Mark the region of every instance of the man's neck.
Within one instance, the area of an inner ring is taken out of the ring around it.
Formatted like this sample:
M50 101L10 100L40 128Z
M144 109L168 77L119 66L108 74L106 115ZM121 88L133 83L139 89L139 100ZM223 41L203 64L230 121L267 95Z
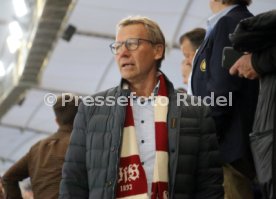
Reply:
M149 81L137 82L139 83L134 84L130 84L130 90L135 93L136 96L140 96L149 97L153 91L153 90L155 87L158 81L158 77L157 76Z

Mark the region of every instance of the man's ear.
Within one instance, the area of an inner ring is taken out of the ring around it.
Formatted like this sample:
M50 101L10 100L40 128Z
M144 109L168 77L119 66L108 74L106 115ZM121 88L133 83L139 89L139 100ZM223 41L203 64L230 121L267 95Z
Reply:
M162 58L163 54L164 50L165 52L164 45L162 44L156 44L154 49L155 51L155 59L158 60Z

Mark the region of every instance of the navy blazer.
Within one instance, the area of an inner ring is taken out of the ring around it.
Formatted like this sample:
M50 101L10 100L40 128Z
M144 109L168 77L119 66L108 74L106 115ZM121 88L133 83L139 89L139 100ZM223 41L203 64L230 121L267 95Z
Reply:
M249 144L249 133L251 132L257 100L258 92L258 80L249 80L230 75L228 69L222 68L222 51L225 46L231 46L229 38L229 33L232 33L239 21L245 18L251 17L252 15L245 6L237 6L220 19L203 43L196 54L194 61L192 77L192 88L194 96L210 96L212 91L215 97L224 96L231 99L228 92L232 92L232 106L211 106L212 115L214 118L216 123L222 156L224 161L228 163L242 158L251 156Z

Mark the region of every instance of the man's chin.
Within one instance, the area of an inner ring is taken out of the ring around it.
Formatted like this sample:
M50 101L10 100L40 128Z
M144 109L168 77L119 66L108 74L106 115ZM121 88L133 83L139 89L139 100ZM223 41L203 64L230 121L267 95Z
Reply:
M128 73L124 72L121 72L121 77L124 79L128 80L132 78L133 78L134 75L129 73L128 71Z

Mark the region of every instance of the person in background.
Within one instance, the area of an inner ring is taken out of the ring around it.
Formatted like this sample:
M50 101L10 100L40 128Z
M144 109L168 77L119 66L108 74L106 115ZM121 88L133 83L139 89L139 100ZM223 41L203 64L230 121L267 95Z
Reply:
M19 182L24 179L30 177L33 194L35 199L54 199L58 198L59 186L61 178L61 173L65 155L69 142L75 116L77 112L79 101L77 97L69 94L64 94L58 97L56 103L53 107L54 112L56 117L56 121L59 127L56 133L38 142L32 146L28 153L19 160L10 168L6 172L3 177L3 183L5 190L6 199L21 199L22 195L19 186Z
M191 98L187 95L187 106L177 101L177 92L170 81L160 70L161 64L165 54L165 38L157 23L146 17L134 16L121 20L117 27L116 41L110 45L111 50L115 57L122 79L120 85L97 94L93 95L93 99L103 99L97 103L83 101L80 105L75 121L70 143L63 168L59 199L112 199L116 198L163 199L182 199L186 198L209 199L223 199L224 194L222 184L223 178L219 155L214 122L208 114L208 109L203 106L191 106Z
M183 80L183 82L188 88L188 94L190 94L190 90L191 90L190 86L190 82L192 67L193 59L195 55L196 51L199 47L203 41L205 36L206 31L202 28L196 28L189 31L187 32L182 35L181 36L179 40L181 50L184 56L184 58L181 64L181 68Z
M188 85L189 77L191 72L192 66L188 64L187 63L186 59L183 59L181 63L181 70L182 74L183 82L185 85Z
M0 175L0 199L4 199L4 189L2 183L2 178Z
M224 164L224 181L225 197L228 199L253 199L252 180L255 176L255 169L250 148L249 135L252 129L253 121L256 108L259 87L257 79L253 81L236 77L230 75L227 69L222 68L222 56L223 48L231 45L228 34L234 32L236 26L240 20L253 16L246 7L251 3L251 0L209 0L210 7L214 15L209 18L207 22L207 30L205 39L197 52L193 62L192 83L192 94L196 96L205 97L214 96L215 101L222 97L226 97L230 103L226 106L219 106L215 103L214 105L210 106L211 110L211 114L215 120L220 148Z
M276 46L257 52L244 55L231 67L230 72L233 75L238 74L241 78L255 79L259 78L260 80L261 87L259 95L258 102L252 133L250 134L251 148L253 154L257 175L258 182L260 183L263 196L263 199L274 199L276 196L274 192L275 186L275 176L273 176L273 170L276 166L273 161L275 154L275 149L276 121L276 50Z
M260 83L260 90L258 98L258 102L253 125L252 132L250 135L251 148L255 164L258 181L263 194L263 199L272 199L276 198L276 117L276 36L276 10L274 9L243 20L237 25L234 32L229 35L229 39L230 39L234 49L244 54L234 64L229 71L232 75L237 74L242 78L247 78L251 80L255 79L259 79Z

